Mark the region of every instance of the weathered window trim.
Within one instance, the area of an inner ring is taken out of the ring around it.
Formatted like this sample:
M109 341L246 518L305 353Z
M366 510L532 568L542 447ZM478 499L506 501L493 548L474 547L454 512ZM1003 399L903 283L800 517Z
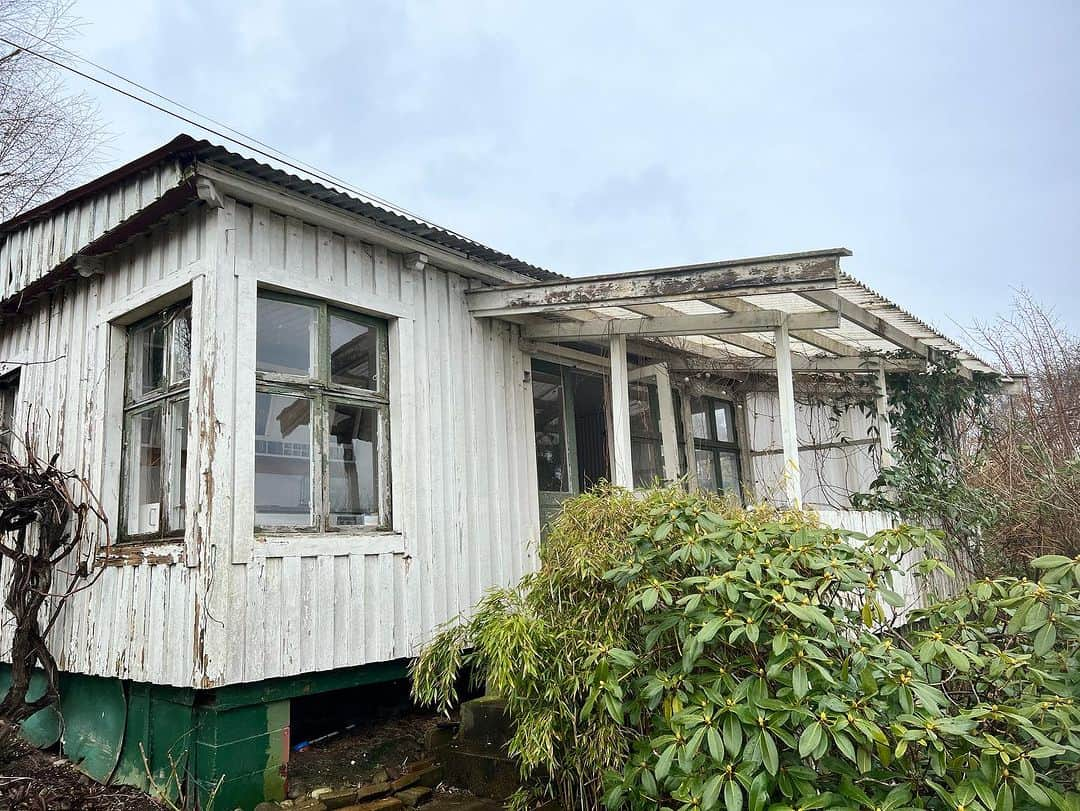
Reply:
M187 407L187 448L191 459L192 402L190 397L192 348L189 344L188 376L173 382L174 362L173 341L176 321L186 310L193 319L194 313L190 297L170 304L151 315L129 323L122 330L124 337L124 349L121 367L123 393L120 417L119 491L116 544L152 546L186 538L188 520L182 528L171 527L173 481L177 460L172 453L174 406L185 402ZM161 494L159 500L159 531L146 533L131 533L127 532L128 512L127 506L129 475L131 434L129 427L132 418L158 407L162 408L161 426L163 453L161 468ZM162 387L140 396L133 395L131 389L131 338L139 328L160 319L166 324L164 383ZM187 503L179 505L188 516Z
M391 491L389 323L385 320L332 305L328 301L260 286L256 293L256 314L258 299L278 300L309 306L316 310L315 341L316 349L311 376L262 371L255 366L255 396L264 393L306 398L312 400L311 448L312 525L299 527L264 525L253 523L254 534L264 545L271 539L301 536L306 540L355 536L366 538L382 535L393 535L392 496ZM375 526L335 526L330 523L330 499L329 406L335 402L375 410L377 415L375 487L379 503L379 523ZM375 379L376 389L368 389L332 382L329 349L331 316L344 318L375 330L377 350Z
M718 452L727 453L735 455L738 492L739 500L745 504L748 494L745 479L745 455L739 440L743 429L743 421L739 406L730 396L724 396L707 390L698 397L709 402L722 404L727 407L730 416L732 440L724 440L717 438L717 428L715 420L715 405L707 411L707 430L709 437L697 437L694 433L692 418L685 428L691 437L694 451L712 452L717 477L720 473L716 462ZM697 479L696 457L692 457L687 460L687 469ZM687 399L687 415L692 414L692 403Z
M17 436L19 432L18 416L20 403L21 367L17 367L12 370L0 376L0 448L10 453L18 444Z

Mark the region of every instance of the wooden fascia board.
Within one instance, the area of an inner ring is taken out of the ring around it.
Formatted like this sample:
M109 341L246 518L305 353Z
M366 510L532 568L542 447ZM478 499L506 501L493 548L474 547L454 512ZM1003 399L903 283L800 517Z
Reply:
M566 281L529 283L468 292L470 312L479 317L501 317L512 314L548 313L601 306L618 306L686 300L708 296L732 296L771 293L833 290L838 285L840 253L836 253L718 263L671 270L649 271L574 279Z
M524 338L553 341L594 340L615 335L643 337L674 337L692 335L732 334L773 330L786 321L791 329L819 329L836 328L839 324L839 315L833 312L787 314L774 310L762 310L757 312L667 316L636 319L606 319L586 322L530 324L522 327Z
M332 206L309 200L211 164L197 163L196 174L216 182L220 191L247 202L263 205L277 212L331 228L339 232L399 253L423 255L431 265L491 284L502 285L536 281L530 277L464 257L428 242L408 236L366 221L358 215L342 211Z

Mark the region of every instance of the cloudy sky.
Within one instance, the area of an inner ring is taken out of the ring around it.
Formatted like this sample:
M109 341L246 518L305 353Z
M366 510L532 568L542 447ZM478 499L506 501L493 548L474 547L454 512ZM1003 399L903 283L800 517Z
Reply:
M76 0L75 11L88 22L71 46L81 53L412 211L529 261L572 275L840 246L854 250L846 269L948 332L1006 309L1014 286L1023 285L1080 327L1080 48L1080 4L1073 2L679 3L395 1L311 2L186 2L182 0ZM192 127L95 89L114 136L109 162L120 163Z

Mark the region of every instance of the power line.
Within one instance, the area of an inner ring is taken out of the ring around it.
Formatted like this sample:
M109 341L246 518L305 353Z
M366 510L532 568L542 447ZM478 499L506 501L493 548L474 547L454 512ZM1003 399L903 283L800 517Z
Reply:
M126 83L215 125L218 129L206 125L167 108L57 59L0 35L0 42L88 80L231 143L295 170L309 175L331 186L336 186L378 205L471 243L480 244L473 238L431 222L421 216L380 197L357 187L298 159L291 157L277 149L167 97L71 51L8 23L7 25L35 38L46 45L69 55ZM227 132L235 133L239 138L231 136Z
M319 172L342 186L375 200L380 200L377 196L351 185L346 181L327 172L322 172L317 167L272 146L254 137L200 112L110 69L35 33L9 22L7 26L25 35L33 38L52 49L63 53L71 57L170 104L224 129L248 141L271 151L282 158L292 161L310 171ZM16 50L8 56L14 56L20 51Z

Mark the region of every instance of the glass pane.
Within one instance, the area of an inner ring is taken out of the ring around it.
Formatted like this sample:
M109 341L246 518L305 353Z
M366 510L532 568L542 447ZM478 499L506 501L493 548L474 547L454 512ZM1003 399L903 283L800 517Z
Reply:
M312 362L317 315L316 308L307 305L261 297L258 299L257 320L256 368L263 371L308 376L313 376L314 371Z
M171 382L176 383L186 380L190 377L191 331L191 307L186 307L175 316L172 322L172 367Z
M375 328L338 316L330 315L330 370L332 382L371 390L377 390L377 379L378 332Z
M709 430L709 417L708 406L706 398L691 397L691 408L693 436L700 439L712 439Z
M655 388L646 384L632 383L629 386L629 403L631 434L659 435L658 416L654 408L652 392Z
M259 526L308 526L312 525L311 422L312 400L305 398L259 392L256 396L255 481L255 523Z
M165 350L166 332L164 324L158 321L136 328L131 332L129 346L129 398L136 399L163 388L165 383Z
M716 440L724 442L735 442L734 417L732 404L724 401L713 400L716 434Z
M702 490L709 492L719 492L715 464L715 460L713 452L709 450L695 449L696 472L698 484Z
M188 421L188 399L173 401L170 406L170 428L172 436L169 448L170 461L169 516L168 530L181 530L185 528L187 449Z
M741 487L739 479L737 454L721 451L716 454L719 467L721 491L726 494L730 494L741 501Z
M15 372L4 379L3 383L0 383L0 448L10 451L15 443L14 434L18 432L15 415L16 411L19 380L19 372Z
M538 478L538 490L546 492L569 492L569 483L566 461L562 379L560 375L541 372L534 369L532 377L536 451Z
M158 532L161 526L160 506L161 498L163 445L162 428L163 406L157 406L129 417L127 426L126 495L125 532L129 535L135 535Z
M653 485L657 479L662 479L662 456L660 442L656 440L640 439L632 439L631 446L634 484L635 488L647 487Z
M376 409L344 404L331 404L328 408L328 422L330 523L334 526L377 526L380 520L378 499L376 446L378 414Z

